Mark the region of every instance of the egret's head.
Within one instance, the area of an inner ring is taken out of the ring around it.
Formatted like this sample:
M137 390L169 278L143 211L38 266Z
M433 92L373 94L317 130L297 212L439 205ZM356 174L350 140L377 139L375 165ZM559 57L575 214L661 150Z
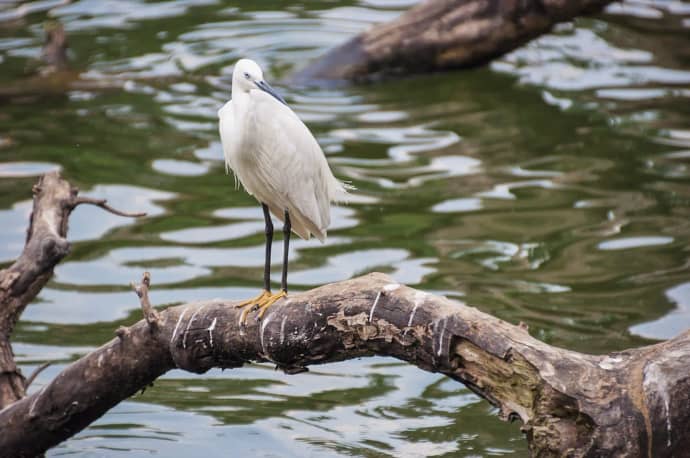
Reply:
M263 72L257 63L249 59L240 59L235 65L233 73L233 88L236 87L246 92L256 88L256 83L263 81Z
M248 92L257 88L268 93L284 104L286 104L285 100L263 79L263 72L257 63L250 59L242 58L236 64L233 73L233 90L239 90L244 92Z

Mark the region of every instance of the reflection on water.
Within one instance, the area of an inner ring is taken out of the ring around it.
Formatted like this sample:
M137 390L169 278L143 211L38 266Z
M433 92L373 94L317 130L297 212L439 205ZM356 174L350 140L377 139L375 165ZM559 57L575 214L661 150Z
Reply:
M690 282L686 282L674 287L668 289L665 293L669 301L674 304L676 308L668 314L656 320L636 325L631 328L631 332L643 336L657 339L661 338L666 339L674 337L688 329L688 324L690 321Z
M295 240L291 245L290 283L298 290L379 269L414 287L455 297L512 322L524 321L538 339L583 351L602 353L670 337L690 326L687 243L690 232L690 140L689 119L690 73L687 56L688 3L643 1L610 5L605 14L566 25L482 69L339 89L291 88L279 83L289 72L376 22L393 18L415 1L247 2L172 0L159 2L80 0L0 3L0 24L0 86L22 87L37 72L43 20L62 20L69 35L73 65L91 85L61 93L46 88L42 95L0 96L0 262L7 263L20 252L31 207L30 189L38 174L58 168L87 195L106 198L114 207L149 214L140 220L122 219L94 207L80 206L70 220L71 255L56 269L54 280L25 312L14 347L25 372L45 361L54 361L33 386L36 390L73 359L111 338L117 326L139 320L138 302L127 285L148 269L153 275L155 303L168 304L200 299L250 297L261 287L263 225L260 207L225 175L215 113L230 95L229 76L236 58L248 55L264 66L266 74L315 133L337 176L358 186L348 205L334 208L328 242ZM227 449L249 456L525 456L525 446L518 428L498 421L489 405L452 381L381 357L319 367L307 374L285 376L264 365L198 376L174 371L48 455L225 456ZM279 279L279 256L274 256L273 281Z

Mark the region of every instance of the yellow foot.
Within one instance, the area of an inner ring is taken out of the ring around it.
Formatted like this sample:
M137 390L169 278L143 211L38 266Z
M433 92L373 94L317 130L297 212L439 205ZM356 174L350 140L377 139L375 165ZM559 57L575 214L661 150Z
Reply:
M263 290L262 293L255 297L254 298L243 301L235 305L236 308L241 308L246 306L251 305L257 304L272 294L271 292L267 290Z
M254 309L262 304L266 299L271 297L272 293L267 290L263 290L261 294L251 299L243 301L235 305L236 308L244 308L241 314L240 319L240 325L244 326L246 323L247 314Z
M282 298L287 296L287 292L285 290L281 290L278 294L271 295L264 300L259 306L259 312L255 320L260 321L267 309L277 301Z

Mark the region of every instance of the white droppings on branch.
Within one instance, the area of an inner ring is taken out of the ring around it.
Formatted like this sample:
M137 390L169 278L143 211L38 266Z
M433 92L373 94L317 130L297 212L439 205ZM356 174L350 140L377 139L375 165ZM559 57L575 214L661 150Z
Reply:
M209 338L210 346L213 347L213 331L215 328L217 322L217 318L214 318L211 324L207 330L209 334Z
M280 335L280 343L281 345L284 344L285 330L285 326L287 318L287 315L284 315L282 321L281 320Z
M373 317L374 311L379 301L381 295L381 291L379 291L376 296L375 300L370 310L369 317L368 321L371 322Z
M265 318L261 325L260 336L260 340L263 353L265 354L264 339L264 332L266 327L271 320L274 314L270 314L269 316Z
M377 294L373 304L370 310L369 317L369 322L371 322L373 318L373 314L382 294L386 292L390 292L394 291L400 287L401 285L397 283L392 283L384 286Z
M412 326L413 320L418 307L423 304L424 301L426 297L427 293L426 293L422 291L416 291L414 297L414 303L412 311L409 318L407 326L409 327Z
M397 283L392 283L387 285L383 288L386 292L390 292L394 291L400 287L401 285Z
M667 446L671 448L672 442L672 425L670 413L670 408L669 389L666 378L659 365L653 362L645 367L643 385L647 395L654 394L658 396L662 400L665 411L667 435Z
M188 322L183 336L183 348L186 349L186 344L187 336L191 326L195 319L195 318L200 311L204 308L206 304L204 304L195 311Z
M32 402L30 406L29 412L28 414L29 418L33 418L35 417L34 410L37 403L41 398L44 392L45 388L45 386L44 386L36 393L35 398Z
M437 356L441 356L443 348L443 342L446 329L447 321L447 319L443 319L443 326L440 333L438 343Z
M616 369L619 364L623 362L623 358L619 356L614 357L612 356L607 356L597 364L599 367L605 370L611 370Z
M177 322L171 337L170 342L171 343L173 342L175 338L180 325L182 320L184 317L188 309L186 308L185 308L180 315Z
M664 402L666 413L667 436L667 446L670 448L672 445L672 424L670 414L670 408L668 395L666 394L664 397Z

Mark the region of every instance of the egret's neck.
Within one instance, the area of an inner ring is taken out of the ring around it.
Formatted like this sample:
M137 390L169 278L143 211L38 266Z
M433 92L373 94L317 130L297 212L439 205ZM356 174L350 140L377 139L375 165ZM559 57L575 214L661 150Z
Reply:
M244 109L249 99L249 94L248 92L233 85L232 96L233 105L235 108L235 110L240 109Z

